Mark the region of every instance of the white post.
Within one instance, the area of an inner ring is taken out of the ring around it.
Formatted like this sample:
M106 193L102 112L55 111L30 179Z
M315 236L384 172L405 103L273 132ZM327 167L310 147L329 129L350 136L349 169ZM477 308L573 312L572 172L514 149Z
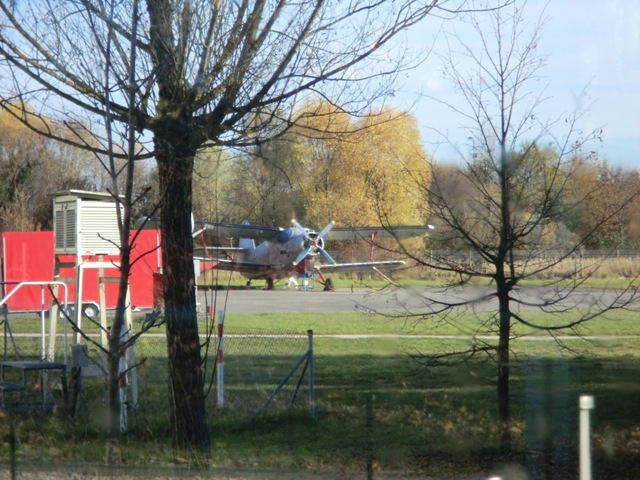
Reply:
M108 335L106 307L106 289L105 282L106 278L104 275L104 269L101 265L98 269L98 288L99 304L100 314L101 336L101 346L108 350L108 342L109 344ZM98 260L101 264L103 261L103 256L99 256Z
M135 354L134 343L128 346L126 352L128 365L130 366L129 377L131 382L132 410L138 410L138 394L137 371L137 363ZM129 341L133 335L133 330L132 315L130 295L130 287L127 285L126 299L125 322L127 333L127 341Z
M76 278L75 293L74 304L75 308L74 315L74 320L76 323L76 327L81 330L82 320L83 275L84 271L84 267L82 257L78 255L76 262ZM74 329L74 339L73 344L75 345L79 344L81 338L79 332Z
M580 467L580 480L591 480L592 476L591 471L591 459L590 436L590 411L595 407L594 397L590 395L582 395L579 400L580 412L580 449L579 453Z
M123 434L127 433L128 429L127 400L127 375L128 367L127 356L125 347L129 337L129 333L126 326L122 324L120 334L120 350L121 348L119 363L119 376L120 410L120 432Z
M219 409L223 408L224 400L224 366L223 353L224 349L223 338L223 333L224 311L220 310L218 313L218 324L217 326L218 346L216 359L217 363L216 369L217 379L217 406Z

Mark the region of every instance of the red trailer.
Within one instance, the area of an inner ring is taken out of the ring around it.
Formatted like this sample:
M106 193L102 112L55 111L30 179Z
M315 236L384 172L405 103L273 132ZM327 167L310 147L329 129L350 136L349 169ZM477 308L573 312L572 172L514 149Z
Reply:
M1 234L2 241L0 260L2 267L2 298L8 294L21 282L49 282L60 279L67 284L68 302L72 304L75 298L75 281L77 269L65 265L76 265L77 261L90 263L100 259L110 264L118 262L118 257L113 255L104 255L99 258L95 255L77 257L73 255L58 255L57 261L62 265L58 272L58 278L54 278L56 255L54 251L54 231L40 231L38 232L5 232ZM131 304L135 307L150 308L154 307L154 275L161 271L160 232L156 230L145 230L138 233L132 253L132 269L129 283ZM49 290L40 286L28 285L15 292L6 302L10 311L38 311L47 309L52 299ZM83 280L82 305L99 306L98 279L98 269L92 268L83 270ZM117 279L119 275L118 267L104 269L106 301L106 308L115 308L117 299L117 284L110 279Z

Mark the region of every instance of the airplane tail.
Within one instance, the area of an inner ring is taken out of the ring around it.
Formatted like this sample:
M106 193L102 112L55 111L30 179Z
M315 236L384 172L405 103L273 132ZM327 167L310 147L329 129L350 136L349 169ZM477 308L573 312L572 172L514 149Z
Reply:
M255 248L255 242L253 239L245 238L240 238L239 241L239 247L243 249L250 250L256 249Z
M248 238L240 238L239 241L239 247L246 250L250 251L255 249L255 243L254 239ZM250 225L249 221L248 220L244 220L241 225Z

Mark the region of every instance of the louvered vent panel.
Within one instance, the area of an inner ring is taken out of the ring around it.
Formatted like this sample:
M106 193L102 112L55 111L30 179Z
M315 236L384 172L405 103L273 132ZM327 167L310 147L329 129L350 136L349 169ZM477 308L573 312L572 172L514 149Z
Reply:
M54 205L54 219L55 249L56 253L68 253L73 254L76 250L76 216L77 212L75 206L76 202L65 202Z
M55 247L56 251L60 250L64 250L65 246L65 211L55 211Z
M69 209L64 211L65 217L65 225L64 229L65 233L65 248L69 251L75 251L76 245L76 209Z
M79 250L81 254L118 254L120 242L115 203L111 202L87 201L81 202L80 229L80 233L81 245Z

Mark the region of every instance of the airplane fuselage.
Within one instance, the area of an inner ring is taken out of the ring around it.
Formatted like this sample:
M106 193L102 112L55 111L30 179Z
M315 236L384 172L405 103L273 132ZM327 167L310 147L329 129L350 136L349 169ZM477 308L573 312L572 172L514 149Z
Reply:
M245 278L254 279L266 279L270 278L274 280L285 278L292 274L305 273L304 267L308 273L313 271L311 259L317 256L318 252L312 247L306 256L304 261L296 263L296 259L300 252L309 247L309 240L296 228L289 228L282 231L275 242L265 240L254 248L247 248L238 257L238 261L265 265L264 271L255 272L240 272ZM322 239L317 239L314 231L307 231L308 236L322 248L323 244Z

